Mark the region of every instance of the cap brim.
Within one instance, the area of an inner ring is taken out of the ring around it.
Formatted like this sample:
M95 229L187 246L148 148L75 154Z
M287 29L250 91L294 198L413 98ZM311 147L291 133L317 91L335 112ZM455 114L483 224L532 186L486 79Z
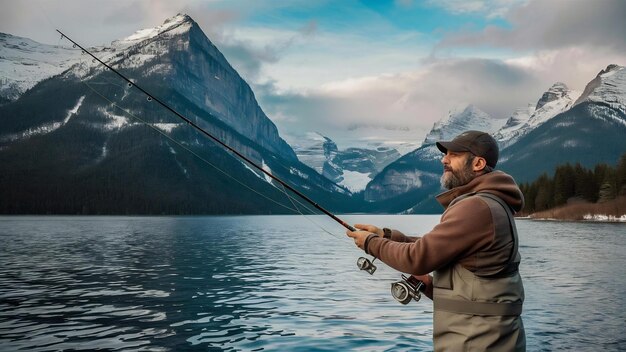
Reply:
M451 142L436 142L437 147L441 152L445 154L449 151L456 152L467 152L471 151L467 148L456 143L449 141Z

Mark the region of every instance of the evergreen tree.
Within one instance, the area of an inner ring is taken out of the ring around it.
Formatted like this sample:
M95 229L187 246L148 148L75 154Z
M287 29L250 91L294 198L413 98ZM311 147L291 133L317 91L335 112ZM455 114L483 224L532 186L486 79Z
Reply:
M626 153L621 156L618 164L616 170L616 181L617 191L618 195L622 196L626 196Z
M561 205L566 203L569 198L575 196L575 177L574 170L568 162L566 165L560 166L556 168L554 179L554 205L556 206Z
M535 211L540 211L549 209L554 206L554 189L553 184L549 177L544 172L539 178L536 182L537 184L537 193L534 205Z
M616 174L613 170L607 169L605 173L605 177L600 187L599 193L599 197L598 202L601 203L614 199L615 199L618 193L617 191Z
M524 208L526 212L531 213L535 211L535 205L537 194L537 187L535 183L534 183L527 186L527 190L524 194L525 200L525 204Z

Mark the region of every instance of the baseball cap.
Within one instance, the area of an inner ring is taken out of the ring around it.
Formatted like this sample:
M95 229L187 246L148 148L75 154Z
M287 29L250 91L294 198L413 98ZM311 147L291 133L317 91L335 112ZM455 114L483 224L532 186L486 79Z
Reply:
M444 141L436 142L436 145L439 150L445 154L448 150L454 152L470 152L475 155L484 158L488 166L494 168L497 163L499 155L499 149L497 143L494 138L487 133L480 131L471 130L462 133L454 138L452 141Z

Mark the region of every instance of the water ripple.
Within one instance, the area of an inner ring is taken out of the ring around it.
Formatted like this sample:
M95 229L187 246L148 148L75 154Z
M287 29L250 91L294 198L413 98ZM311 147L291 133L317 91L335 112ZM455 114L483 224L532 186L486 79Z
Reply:
M4 217L0 219L0 239L5 244L0 253L0 350L50 351L103 349L125 351L232 350L390 350L397 351L432 350L432 304L428 299L406 306L398 305L389 295L389 284L398 278L398 273L382 264L374 277L357 271L354 260L361 254L350 242L325 235L298 217ZM623 228L591 224L536 223L524 221L520 223L522 271L526 289L524 320L530 350L618 350L626 348L623 305L626 292L623 275L618 271L625 265ZM351 223L368 221L411 230L418 235L439 221L437 216L361 217L351 216Z

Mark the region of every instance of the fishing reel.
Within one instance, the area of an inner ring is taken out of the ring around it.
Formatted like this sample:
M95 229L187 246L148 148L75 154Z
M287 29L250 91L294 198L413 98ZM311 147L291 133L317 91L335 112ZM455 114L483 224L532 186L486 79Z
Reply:
M412 299L418 302L421 298L421 290L425 287L423 282L419 280L412 276L408 277L402 274L402 280L395 282L391 284L391 293L394 298L399 302L405 305L409 303Z
M357 261L357 265L360 270L362 270L367 271L371 276L375 272L377 268L373 263L373 262L368 259L364 257L359 257Z

